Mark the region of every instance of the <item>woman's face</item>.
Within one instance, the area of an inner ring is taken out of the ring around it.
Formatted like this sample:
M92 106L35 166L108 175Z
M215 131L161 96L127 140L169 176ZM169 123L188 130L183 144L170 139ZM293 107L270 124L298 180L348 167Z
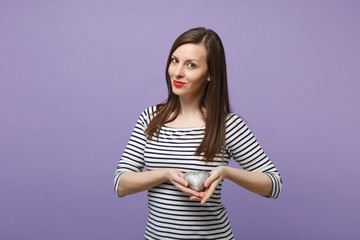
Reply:
M172 89L173 93L180 97L195 98L200 98L202 95L206 86L207 81L210 81L210 77L208 71L207 60L207 53L205 47L201 44L186 43L180 46L174 51L171 57L171 61L168 69L168 73L170 77L171 81Z

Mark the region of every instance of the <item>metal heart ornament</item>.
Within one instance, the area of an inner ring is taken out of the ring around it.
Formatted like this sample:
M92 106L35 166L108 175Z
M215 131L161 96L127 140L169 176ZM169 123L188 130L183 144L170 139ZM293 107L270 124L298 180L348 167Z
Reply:
M209 176L209 172L205 171L200 171L196 172L186 172L184 175L185 180L187 180L189 184L189 188L190 188L198 192L204 189L204 182Z

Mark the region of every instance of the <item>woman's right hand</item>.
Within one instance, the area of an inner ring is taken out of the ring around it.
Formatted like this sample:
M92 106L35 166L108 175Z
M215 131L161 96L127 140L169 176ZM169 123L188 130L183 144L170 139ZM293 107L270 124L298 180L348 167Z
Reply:
M185 193L189 194L189 196L201 197L200 193L196 191L189 188L188 186L188 182L185 180L184 175L181 171L170 169L169 169L167 174L168 176L168 180L179 190Z

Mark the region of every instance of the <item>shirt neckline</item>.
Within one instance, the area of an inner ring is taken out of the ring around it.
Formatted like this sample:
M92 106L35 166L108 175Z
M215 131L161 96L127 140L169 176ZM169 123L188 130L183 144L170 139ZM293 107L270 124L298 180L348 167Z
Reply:
M195 127L189 127L183 128L171 127L164 125L162 127L169 130L178 131L186 131L197 130L201 130L205 129L205 126Z

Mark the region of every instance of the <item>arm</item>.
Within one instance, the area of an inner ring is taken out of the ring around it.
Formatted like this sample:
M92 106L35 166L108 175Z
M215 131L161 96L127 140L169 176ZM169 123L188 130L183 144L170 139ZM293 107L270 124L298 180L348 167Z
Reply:
M239 163L244 170L223 166L215 168L211 173L211 175L205 183L206 189L203 195L203 199L199 199L191 198L194 200L201 200L204 204L212 194L219 183L225 178L230 180L250 191L266 197L277 198L281 192L282 186L282 180L277 170L272 162L265 153L250 130L242 119L235 114L228 117L226 123L226 150L231 157Z
M266 197L270 197L271 196L272 184L271 180L268 176L267 174L260 172L251 172L240 169L233 168L229 167L224 167L224 177L230 180L244 188L250 191L255 193Z
M121 176L117 190L118 196L122 197L127 195L132 194L146 190L150 189L165 182L172 182L177 189L186 193L190 195L200 197L200 193L197 192L187 187L188 183L184 178L184 174L180 171L168 169L169 170L158 170L142 172L126 172Z
M229 179L251 191L270 198L276 198L279 196L282 189L282 180L278 171L273 163L261 147L254 135L245 122L237 115L233 114L228 118L226 130L226 147L233 159L237 161L244 170L240 171L231 171ZM244 181L243 177L248 180ZM234 174L238 174L236 178Z
M250 191L263 196L267 197L271 197L272 189L272 182L270 178L267 174L260 172L251 172L226 166L219 166L210 172L210 177L206 179L204 183L205 189L204 193L202 193L201 197L191 197L192 200L196 200L201 201L201 204L204 204L211 196L220 182L225 178L230 180L242 187Z
M119 181L118 187L117 190L118 196L121 197L143 191L159 185L164 182L167 181L167 176L166 171L148 171L144 172L127 172L122 175Z
M150 117L149 117L154 110L154 108L147 108L140 116L136 124L116 170L114 178L114 189L117 194L120 197L150 189L164 182L171 182L179 190L189 194L189 195L200 196L197 192L188 188L188 184L184 177L183 173L179 171L170 169L158 170L142 172L142 170L145 165L144 156L145 146L147 141L144 132L149 121L150 121Z

